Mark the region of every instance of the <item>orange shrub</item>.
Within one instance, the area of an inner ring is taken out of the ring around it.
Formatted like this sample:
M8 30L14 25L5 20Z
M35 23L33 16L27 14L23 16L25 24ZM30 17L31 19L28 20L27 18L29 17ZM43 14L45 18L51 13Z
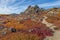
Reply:
M11 33L13 34L6 35L6 37L0 39L1 40L41 40L41 38L34 34L30 34L18 33Z

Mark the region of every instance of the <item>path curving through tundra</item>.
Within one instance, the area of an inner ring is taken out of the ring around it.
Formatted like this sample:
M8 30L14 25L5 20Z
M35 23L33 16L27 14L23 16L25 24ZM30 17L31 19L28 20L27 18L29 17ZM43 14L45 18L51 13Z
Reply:
M49 37L48 35L44 40L60 40L60 31L56 30L53 29L57 26L53 25L55 24L49 23L45 20L49 17L44 16L42 23L46 25L48 27L54 31L54 35Z

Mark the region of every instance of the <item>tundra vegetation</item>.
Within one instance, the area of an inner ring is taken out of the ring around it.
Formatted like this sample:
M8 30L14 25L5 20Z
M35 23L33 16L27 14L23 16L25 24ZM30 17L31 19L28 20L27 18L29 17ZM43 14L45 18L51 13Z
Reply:
M44 10L46 9L40 8L36 5L34 6L29 6L25 11L20 13L21 14L5 14L7 15L3 14L0 14L0 40L44 40L47 36L50 37L54 35L54 31L49 27L45 25L47 24L43 24L42 22L44 18L44 16L49 17L45 20L49 23L51 23L55 25L57 27L53 28L56 30L60 30L60 24L59 26L60 22L60 10L59 12L60 9L59 8L55 8Z

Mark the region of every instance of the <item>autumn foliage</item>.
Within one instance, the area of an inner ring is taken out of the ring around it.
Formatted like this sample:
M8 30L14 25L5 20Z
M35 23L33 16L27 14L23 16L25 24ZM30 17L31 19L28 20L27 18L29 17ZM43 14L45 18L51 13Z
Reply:
M0 40L41 40L41 38L36 35L32 34L28 34L22 33L13 33L9 34L2 38Z
M53 34L54 32L48 27L44 24L42 23L41 19L42 17L47 15L47 11L39 8L40 7L34 6L36 7L30 7L32 6L28 7L28 9L24 12L20 14L16 14L4 15L0 15L0 26L1 26L8 29L8 30L1 29L4 30L3 33L4 35L0 35L0 40L43 40L43 39L47 37L45 36L53 36ZM55 20L56 17L53 17L53 18L49 16L47 20L49 22L54 22L58 19ZM12 31L11 28L15 29ZM7 30L7 34L6 32ZM54 20L53 21L53 19L54 19ZM58 24L58 23L57 22L57 24ZM0 31L1 31L1 30L0 29ZM13 31L14 31L14 32L13 33ZM6 34L4 34L4 33L5 33Z

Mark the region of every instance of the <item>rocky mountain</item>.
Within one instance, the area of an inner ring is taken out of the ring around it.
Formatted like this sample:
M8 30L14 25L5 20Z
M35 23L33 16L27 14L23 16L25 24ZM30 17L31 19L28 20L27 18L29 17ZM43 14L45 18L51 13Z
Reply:
M44 9L39 7L40 6L37 5L33 6L28 6L28 7L25 11L20 14L20 16L23 16L23 19L30 19L34 21L40 21L40 19L42 16L47 14L47 10Z

